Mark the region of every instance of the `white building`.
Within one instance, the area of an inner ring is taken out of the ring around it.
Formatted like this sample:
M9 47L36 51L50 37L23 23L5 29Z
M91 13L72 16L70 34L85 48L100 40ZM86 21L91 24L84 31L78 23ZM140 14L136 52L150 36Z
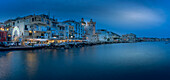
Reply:
M28 16L9 20L5 22L6 27L9 27L9 30L8 35L9 41L16 41L29 39L34 38L34 39L37 38L46 39L51 38L51 23L50 19L48 15L30 15Z
M108 31L104 29L98 29L96 32L96 33L98 36L98 41L103 42L117 42L120 38L120 36L118 34Z
M85 29L86 40L91 42L95 42L99 40L96 39L98 39L96 33L95 34L96 30L96 22L93 22L91 18L90 22L87 22L87 26L86 24Z
M136 42L136 35L132 33L129 34L123 35L122 36L122 41L125 42Z
M100 42L107 42L109 37L108 33L109 32L104 29L100 29L95 32L98 34L98 38Z
M76 20L69 20L62 22L65 24L69 26L69 40L72 36L74 38L72 39L82 40L84 38L85 34L85 28L86 22L85 24L83 17L82 20L79 22L74 21Z
M108 31L109 41L114 42L118 42L120 39L120 35L117 34L113 32L109 32Z

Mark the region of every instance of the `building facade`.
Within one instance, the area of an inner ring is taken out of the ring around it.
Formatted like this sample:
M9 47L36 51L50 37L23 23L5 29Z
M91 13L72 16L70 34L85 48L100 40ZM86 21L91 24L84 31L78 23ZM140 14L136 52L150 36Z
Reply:
M85 38L85 30L86 22L85 24L83 17L80 22L78 22L74 20L69 20L62 22L70 27L69 28L68 31L69 29L69 38L68 36L69 39L82 40Z
M87 42L88 41L95 42L97 41L93 39L97 39L96 36L97 38L96 31L96 22L93 22L92 18L89 23L88 21L85 27L85 34Z
M131 33L130 34L122 35L122 41L124 42L128 42L133 43L131 42L136 42L136 38L137 39L135 34Z
M50 18L46 15L28 15L30 16L26 16L21 18L20 17L18 18L6 21L5 24L6 27L9 28L8 35L8 40L11 41L20 41L34 38L35 39L39 38L44 39L52 38L51 37L51 23Z
M92 19L88 22L85 22L83 18L80 21L70 20L60 22L59 23L57 19L51 18L47 15L41 14L42 15L37 15L33 14L35 15L30 15L22 17L19 17L15 19L10 19L4 22L4 28L2 28L0 29L5 30L7 31L7 35L6 40L8 41L21 42L23 41L38 40L42 39L47 40L82 40L80 41L85 40L91 42L96 42L100 40L101 41L108 41L109 35L112 35L107 32L107 37L106 34L104 38L100 38L104 36L103 33L100 35L96 34L96 21L95 23Z
M3 23L0 23L0 42L7 41L7 28L6 30Z

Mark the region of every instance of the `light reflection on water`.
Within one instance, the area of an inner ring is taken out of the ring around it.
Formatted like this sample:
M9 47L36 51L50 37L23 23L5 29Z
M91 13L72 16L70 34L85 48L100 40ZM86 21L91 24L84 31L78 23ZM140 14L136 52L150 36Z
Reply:
M152 42L154 43L133 43L115 44L111 44L92 46L85 47L79 48L75 48L63 50L52 49L44 50L46 49L38 50L20 51L0 52L0 80L7 79L7 80L14 79L18 80L33 79L35 80L40 79L75 79L80 80L84 79L85 80L90 79L95 80L93 79L102 80L116 79L123 80L127 79L134 80L149 80L147 79L162 80L169 79L170 73L170 44L166 44L157 42Z

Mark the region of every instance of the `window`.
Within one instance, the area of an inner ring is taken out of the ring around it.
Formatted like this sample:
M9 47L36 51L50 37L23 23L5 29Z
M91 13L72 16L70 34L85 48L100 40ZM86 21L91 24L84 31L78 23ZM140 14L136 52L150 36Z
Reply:
M54 22L53 24L54 28L56 25Z
M32 22L34 22L34 18L32 18Z
M25 30L28 30L27 25L25 25Z
M42 36L44 36L43 32L41 35Z
M51 30L52 29L48 27L47 30Z
M45 19L41 18L41 21L44 22L44 20Z
M15 22L13 22L13 25L15 25Z
M68 30L68 27L66 27L66 30Z
M47 24L49 24L49 21L47 19Z
M32 36L32 33L29 33L29 36Z

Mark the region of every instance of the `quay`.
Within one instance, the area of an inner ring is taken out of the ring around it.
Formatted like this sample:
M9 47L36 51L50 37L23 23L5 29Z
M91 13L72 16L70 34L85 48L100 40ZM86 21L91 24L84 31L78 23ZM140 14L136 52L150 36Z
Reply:
M23 47L19 46L21 47L16 46L14 47L0 47L0 51L5 51L18 50L30 50L41 49L45 47L27 47L29 46L25 47L27 46L21 46Z
M107 44L120 43L122 42L73 42L71 43L58 43L54 44L54 43L48 45L42 46L18 46L8 47L10 46L4 47L0 47L0 51L4 51L19 50L29 50L44 49L68 49L76 47L76 48L80 47L91 46L96 45Z
M124 43L133 43L140 42L142 41L129 42L125 41L127 42L123 41L103 41L91 42L88 41L84 42L68 42L54 43L46 44L48 43L44 44L33 44L33 43L28 45L24 45L20 46L22 45L8 46L10 45L6 46L2 46L0 47L0 51L4 51L19 50L29 50L44 49L67 49L76 48L88 46L101 45L105 44L109 44Z

